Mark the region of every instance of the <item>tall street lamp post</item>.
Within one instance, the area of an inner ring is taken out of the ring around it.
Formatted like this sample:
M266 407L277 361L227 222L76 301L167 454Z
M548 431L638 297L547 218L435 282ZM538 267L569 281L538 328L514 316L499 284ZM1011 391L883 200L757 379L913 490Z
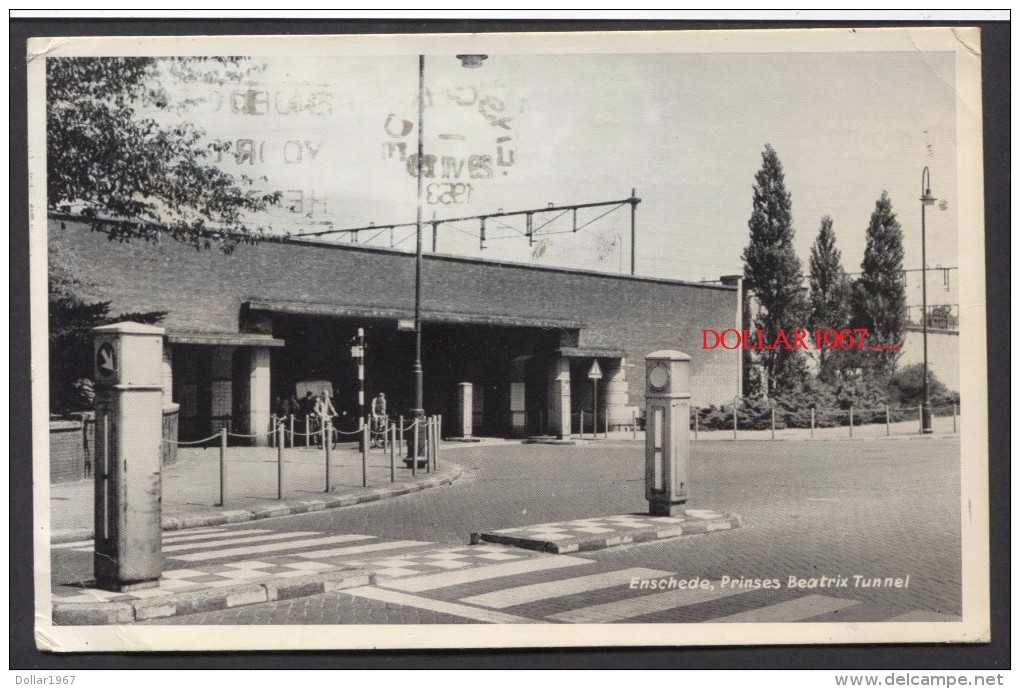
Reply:
M932 423L929 378L927 320L926 279L927 272L926 255L925 209L935 203L936 199L930 192L930 174L927 165L922 172L921 220L922 260L922 324L923 346L923 365L921 429L922 434L929 434L933 432Z
M415 353L413 372L415 388L415 405L410 414L421 424L419 427L417 447L408 446L408 458L423 457L426 440L422 430L425 420L423 382L422 349L422 283L423 243L422 222L423 210L424 114L425 92L425 55L419 55L418 94L418 133L416 166L417 188L415 277L414 311ZM457 55L465 68L480 68L487 55Z

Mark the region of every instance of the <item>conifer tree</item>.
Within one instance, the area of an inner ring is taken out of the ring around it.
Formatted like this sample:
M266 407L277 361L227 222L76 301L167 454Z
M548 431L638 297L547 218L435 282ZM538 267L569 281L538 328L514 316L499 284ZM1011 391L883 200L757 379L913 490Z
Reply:
M794 234L791 195L786 189L783 169L777 153L767 144L762 154L762 167L756 174L753 189L753 210L749 220L750 242L743 252L745 281L758 306L753 322L754 328L763 330L765 342L774 342L779 331L803 327L808 313L807 303L802 289L803 275L800 261L793 248ZM768 395L798 389L806 372L802 351L780 347L773 350L762 350L756 357L764 378L764 388L758 391Z
M867 342L871 344L903 346L906 321L906 295L903 280L903 259L902 230L894 212L887 192L883 191L875 206L867 231L866 247L862 264L862 273L853 286L853 326L868 329ZM862 352L862 367L871 375L888 376L893 372L899 351L888 349Z
M841 263L841 252L836 246L836 238L831 217L825 215L821 220L820 231L811 249L809 263L810 304L811 308L810 329L822 331L829 329L840 330L847 327L850 321L850 285L848 277ZM830 382L844 363L841 350L831 351L823 348L815 351L819 367L819 378Z

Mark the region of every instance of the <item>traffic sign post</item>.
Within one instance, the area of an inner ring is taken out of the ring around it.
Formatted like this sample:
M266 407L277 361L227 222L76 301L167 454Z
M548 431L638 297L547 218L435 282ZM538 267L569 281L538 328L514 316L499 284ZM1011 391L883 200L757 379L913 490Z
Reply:
M95 328L96 429L97 465L95 475L95 527L94 570L97 587L107 590L124 591L157 586L162 567L161 532L162 353L164 329L152 326L126 322Z
M603 376L602 372L597 360L594 360L588 372L588 378L592 381L593 389L593 410L592 414L593 432L593 437L597 437L597 420L598 416L597 414L598 382ZM583 417L582 419L582 435L583 433Z

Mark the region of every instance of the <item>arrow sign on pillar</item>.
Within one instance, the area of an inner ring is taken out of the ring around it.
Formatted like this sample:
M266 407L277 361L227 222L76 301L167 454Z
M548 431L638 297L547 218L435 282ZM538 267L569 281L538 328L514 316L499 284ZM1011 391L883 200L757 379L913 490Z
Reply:
M602 372L596 359L590 368L587 376L589 379L596 380L601 379L603 376Z
M107 342L100 345L96 354L96 364L99 375L105 378L113 376L116 372L116 366L114 349L111 343Z

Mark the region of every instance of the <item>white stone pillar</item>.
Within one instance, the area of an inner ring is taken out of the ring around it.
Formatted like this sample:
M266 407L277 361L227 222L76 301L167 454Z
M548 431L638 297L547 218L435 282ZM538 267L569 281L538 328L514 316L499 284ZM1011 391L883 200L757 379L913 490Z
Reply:
M473 431L473 416L474 412L473 401L473 385L469 382L460 382L458 387L457 428L456 432L463 438L468 438L472 437Z
M626 359L622 358L616 362L616 367L607 367L605 382L605 411L611 428L632 424L632 415L628 408L628 382L626 378Z
M223 426L226 420L216 417L224 417L232 413L232 365L233 347L223 346L213 347L211 355L211 406L210 413L213 418L211 425L211 432L218 432Z
M249 432L255 434L254 442L255 446L267 446L271 412L270 367L270 351L268 347L256 347L251 349L249 381L249 415L248 424Z
M549 370L548 405L549 430L560 439L569 438L571 430L570 360L565 357L559 357L552 362Z
M511 361L510 374L511 378L510 387L510 407L512 434L516 437L522 437L527 433L526 412L525 363L527 357L520 357Z
M172 349L168 342L164 342L162 352L161 377L162 391L162 404L165 409L172 404L173 378Z

